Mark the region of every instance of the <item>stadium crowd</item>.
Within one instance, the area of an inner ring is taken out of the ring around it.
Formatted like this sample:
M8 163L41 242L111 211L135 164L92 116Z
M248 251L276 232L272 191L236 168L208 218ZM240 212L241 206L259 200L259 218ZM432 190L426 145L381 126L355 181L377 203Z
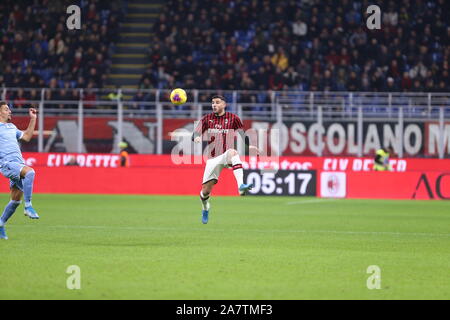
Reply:
M154 26L148 54L149 65L139 82L139 89L170 89L178 86L187 89L336 91L450 92L449 62L450 58L450 3L445 0L377 0L382 12L381 30L368 30L366 26L368 0L282 0L278 1L258 0L167 0ZM39 96L39 87L64 89L48 93L46 99L78 101L78 91L74 88L100 88L104 87L120 22L124 15L121 1L79 0L1 0L0 5L0 86L37 89L29 91L18 90L11 99L17 105ZM66 27L67 14L61 14L69 4L78 4L82 10L82 30L69 31ZM133 99L144 102L153 96L138 92ZM85 100L96 100L95 92L85 95ZM267 102L269 96L261 95L262 102Z
M377 1L382 13L382 30L368 30L366 26L368 1L296 0L268 1L246 0L221 0L217 1L189 0L169 0L153 29L154 35L150 40L152 44L149 52L150 66L140 81L140 88L170 88L177 87L205 89L278 90L343 91L447 92L450 88L449 64L450 58L450 4L444 0L428 0Z
M115 38L118 32L119 24L123 14L120 9L120 4L118 0L111 1L87 0L76 1L68 0L35 0L31 1L1 0L0 5L0 86L19 88L48 88L55 89L60 88L65 90L48 90L46 99L57 100L78 100L78 91L73 88L103 88L109 66ZM81 7L81 30L69 30L66 25L66 20L69 16L66 12L66 7L75 3ZM17 106L21 107L21 102L27 99L34 100L40 100L39 90L17 90L10 99Z

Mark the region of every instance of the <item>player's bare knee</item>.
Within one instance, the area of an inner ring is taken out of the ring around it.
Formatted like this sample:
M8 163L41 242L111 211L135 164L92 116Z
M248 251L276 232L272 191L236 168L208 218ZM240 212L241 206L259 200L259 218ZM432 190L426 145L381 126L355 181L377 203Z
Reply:
M21 171L21 177L26 177L24 176L30 173L34 175L35 175L35 172L33 168L25 166Z
M16 201L21 201L23 194L23 192L17 189L13 189L11 192L11 200Z
M211 189L206 187L207 186L203 186L202 189L202 193L204 197L206 197L210 195L211 191Z
M22 198L22 196L18 196L16 197L11 197L11 199L12 201L21 202Z
M215 183L215 181L211 181L202 185L202 193L205 197L210 195L210 194Z

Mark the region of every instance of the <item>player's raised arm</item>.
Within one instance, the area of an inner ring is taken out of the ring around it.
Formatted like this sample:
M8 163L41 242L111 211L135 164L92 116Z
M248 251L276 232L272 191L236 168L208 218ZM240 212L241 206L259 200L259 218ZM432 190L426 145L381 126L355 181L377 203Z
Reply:
M22 136L21 140L28 142L32 139L34 132L36 124L37 114L37 110L33 108L31 108L29 109L30 121L28 127L24 132L23 136Z

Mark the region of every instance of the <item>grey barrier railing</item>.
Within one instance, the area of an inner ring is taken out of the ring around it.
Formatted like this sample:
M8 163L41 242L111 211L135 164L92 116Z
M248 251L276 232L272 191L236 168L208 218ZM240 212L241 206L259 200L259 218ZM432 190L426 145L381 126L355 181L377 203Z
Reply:
M26 114L28 105L39 109L37 152L50 151L49 141L52 137L44 128L45 117L51 117L63 120L69 118L76 122L75 126L67 126L66 131L71 132L74 142L67 148L71 152L87 152L83 142L85 133L84 123L86 118L111 118L111 125L114 131L114 140L120 141L124 139L124 119L154 119L146 124L154 140L154 148L144 152L159 154L163 153L163 119L187 119L198 120L205 114L211 111L211 95L219 93L226 97L228 110L239 115L242 119L281 125L285 124L306 123L310 128L315 124L319 129L316 133L320 138L314 154L320 156L327 155L328 150L326 143L336 139L343 130L330 124L340 123L343 127L347 123L345 135L355 137L354 155L359 156L366 155L367 129L372 124L379 126L386 124L392 127L385 126L382 145L387 141L393 144L399 156L421 156L443 158L449 157L450 149L450 124L445 123L450 117L450 93L351 92L256 91L188 90L188 102L177 107L169 102L170 90L158 89L94 89L2 88L0 92L2 100L7 101L16 115ZM411 135L418 130L408 126L413 123L420 127L422 144L426 144L426 137L431 145L405 149L412 145L417 146L418 136ZM420 147L421 151L417 153L409 152ZM117 152L116 143L110 152ZM331 126L333 133L327 131Z

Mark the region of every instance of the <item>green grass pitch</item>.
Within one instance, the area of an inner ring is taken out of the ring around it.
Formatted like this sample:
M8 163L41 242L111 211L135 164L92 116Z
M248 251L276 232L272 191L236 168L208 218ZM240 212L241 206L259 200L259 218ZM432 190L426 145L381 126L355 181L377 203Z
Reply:
M329 199L281 197L213 197L209 224L202 225L199 197L179 196L138 196L58 195L36 194L33 201L42 219L33 221L23 216L22 205L7 225L8 240L0 241L0 270L1 274L0 299L199 299L271 299L450 299L450 202L430 201L335 200ZM73 265L79 266L81 289L69 290L67 286L67 268ZM368 290L367 281L373 275L366 270L374 264L380 268L380 289ZM0 194L2 209L8 200L8 194Z

